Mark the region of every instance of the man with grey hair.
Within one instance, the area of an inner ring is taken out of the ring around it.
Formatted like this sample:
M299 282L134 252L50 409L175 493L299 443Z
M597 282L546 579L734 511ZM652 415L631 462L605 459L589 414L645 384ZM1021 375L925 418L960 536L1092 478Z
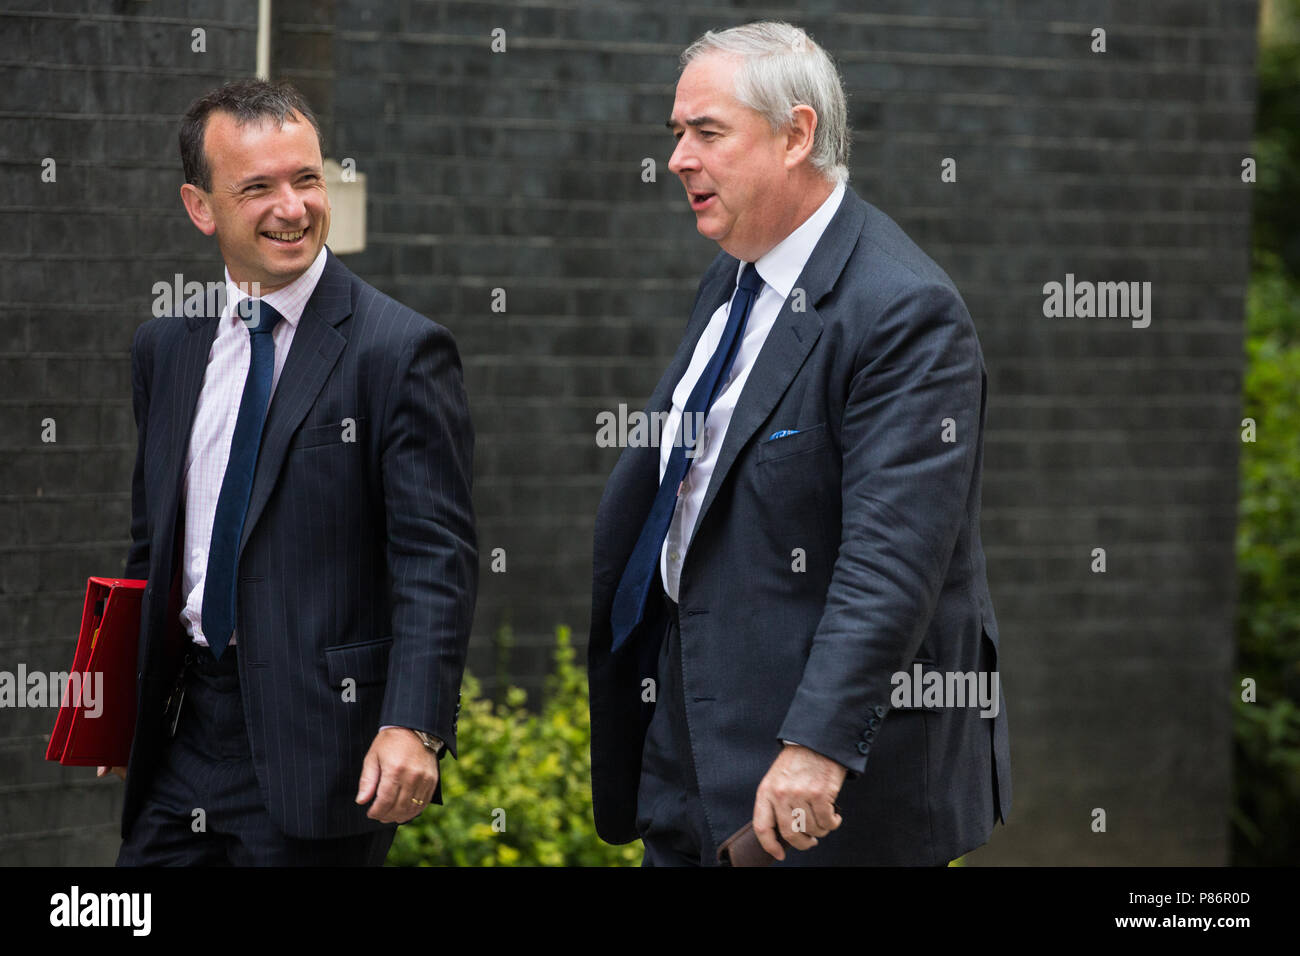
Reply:
M844 93L833 61L803 31L784 23L756 23L703 36L687 49L668 126L677 141L669 166L682 183L699 231L723 250L705 274L681 346L648 402L646 413L668 414L661 448L627 448L610 475L596 520L589 657L594 811L599 834L610 843L644 840L646 864L693 865L773 859L787 863L940 865L984 843L1011 806L1006 706L996 683L996 707L956 706L953 701L897 694L898 676L925 670L996 675L998 635L978 527L987 377L973 323L950 278L885 215L846 187L849 144Z

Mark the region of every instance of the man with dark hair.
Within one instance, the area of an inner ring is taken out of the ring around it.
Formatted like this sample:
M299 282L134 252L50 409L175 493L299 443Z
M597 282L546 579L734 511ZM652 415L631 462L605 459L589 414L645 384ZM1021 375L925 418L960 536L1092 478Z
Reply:
M941 865L982 843L1011 810L1007 717L996 678L998 630L988 589L978 523L987 377L974 325L952 281L894 222L846 186L849 143L844 92L831 58L801 30L785 23L755 23L703 36L687 49L668 126L677 142L668 167L680 178L700 232L722 248L704 277L682 343L647 405L647 415L668 414L661 448L627 448L609 478L595 524L592 631L589 646L594 814L599 835L615 844L642 837L647 864L713 865L733 833L749 860L775 859L790 865L865 864ZM923 666L933 672L992 675L992 703L985 709L899 696L897 678Z
M181 125L182 199L195 228L216 239L226 266L226 300L219 310L158 317L139 326L131 349L134 409L138 435L126 577L147 578L139 643L137 724L126 779L119 864L381 864L397 827L440 798L439 757L455 750L459 694L477 586L476 538L470 497L473 437L457 348L448 331L380 293L345 268L326 246L330 217L318 123L300 94L290 86L252 81L229 84L194 102Z
M258 81L233 81L196 100L183 118L179 135L181 158L186 183L193 185L206 192L212 191L212 172L204 146L208 117L215 112L225 113L239 126L270 119L280 127L287 121L306 120L314 130L319 146L322 136L318 120L300 92L290 84Z

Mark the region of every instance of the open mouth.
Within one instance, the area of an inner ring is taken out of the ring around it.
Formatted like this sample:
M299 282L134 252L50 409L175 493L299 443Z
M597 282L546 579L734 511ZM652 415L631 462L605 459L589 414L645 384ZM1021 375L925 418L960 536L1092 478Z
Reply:
M688 194L692 210L699 211L709 207L716 197L716 193L703 191L690 191Z
M302 244L310 227L306 227L295 231L262 231L260 235L277 245L288 247L293 247Z

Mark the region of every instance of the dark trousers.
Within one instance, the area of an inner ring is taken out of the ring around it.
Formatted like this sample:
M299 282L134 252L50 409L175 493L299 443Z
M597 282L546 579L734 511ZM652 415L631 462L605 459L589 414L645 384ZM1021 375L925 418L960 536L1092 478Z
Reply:
M229 865L262 866L382 865L394 838L396 825L361 835L319 840L294 839L283 834L269 816L254 772L239 685L236 647L227 648L218 661L207 648L194 645L186 655L184 696L175 736L166 742L144 805L120 851L117 866L184 866Z
M680 625L677 606L663 595L662 588L655 588L668 608L669 624L659 651L655 710L644 743L638 795L637 827L645 848L642 866L688 866L717 865L714 846L703 808L690 744L682 685Z

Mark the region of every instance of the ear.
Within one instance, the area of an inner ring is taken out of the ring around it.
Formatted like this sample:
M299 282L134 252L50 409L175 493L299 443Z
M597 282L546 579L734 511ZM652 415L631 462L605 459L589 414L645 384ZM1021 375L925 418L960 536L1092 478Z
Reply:
M792 170L807 159L812 152L818 119L815 110L810 106L801 104L792 108L790 121L786 134L784 166L788 170Z
M181 197L190 218L198 230L206 236L212 236L216 230L215 220L212 214L211 201L210 195L192 184L186 183L181 186Z

